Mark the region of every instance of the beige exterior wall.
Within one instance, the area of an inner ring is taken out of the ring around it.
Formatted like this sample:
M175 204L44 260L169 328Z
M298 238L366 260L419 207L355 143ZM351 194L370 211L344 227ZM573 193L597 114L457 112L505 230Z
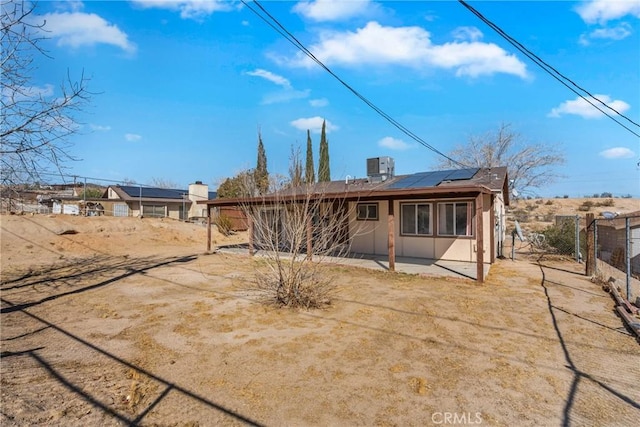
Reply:
M189 184L189 192L188 197L191 202L191 206L188 212L188 217L192 218L207 217L207 209L206 205L200 205L196 202L208 200L208 185L199 183Z
M394 202L396 256L475 262L477 251L476 241L475 237L453 237L436 236L437 230L437 200L426 200L399 200ZM388 255L388 201L378 201L379 221L356 221L356 203L352 202L349 207L350 213L349 229L352 240L351 251L358 253L384 255ZM402 202L419 203L432 203L431 219L433 236L404 236L400 234L401 214L400 206ZM491 258L491 234L495 232L495 228L491 221L491 195L483 195L483 204L484 256L485 262L489 262ZM446 199L438 202L469 201L474 202L474 214L475 212L475 199ZM476 231L475 218L473 228L475 236ZM365 203L377 203L375 202L361 202Z

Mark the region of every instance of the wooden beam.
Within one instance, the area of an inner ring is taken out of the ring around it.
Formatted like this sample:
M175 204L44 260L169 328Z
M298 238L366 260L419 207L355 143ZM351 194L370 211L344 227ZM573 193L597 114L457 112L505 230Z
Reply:
M476 198L476 251L477 273L477 283L484 283L484 239L483 216L483 194L479 193Z
M496 257L496 249L497 251L495 237L496 232L495 215L495 196L491 194L490 215L490 221L489 221L491 229L490 236L490 246L491 250L490 255L490 262L491 264L495 263Z
M390 199L388 202L388 257L389 271L395 271L395 233L394 204L394 200Z
M212 229L211 207L207 205L207 253L211 252L212 231Z
M248 214L250 215L247 215L248 229L249 249L249 253L252 257L254 254L254 224L252 216L252 214Z
M307 259L312 260L312 256L313 248L312 239L313 235L312 230L312 213L308 210L307 209L306 216L306 230L307 252Z
M586 276L593 276L595 272L595 247L594 249L595 241L595 237L594 233L595 225L595 217L594 213L587 213L586 216L587 229L586 232L587 236L586 247L586 264L585 269Z

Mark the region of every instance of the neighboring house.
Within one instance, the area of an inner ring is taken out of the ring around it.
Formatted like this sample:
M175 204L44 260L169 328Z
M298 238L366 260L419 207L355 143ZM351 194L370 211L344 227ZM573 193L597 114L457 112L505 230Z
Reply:
M230 206L254 206L265 211L286 210L288 206L299 204L306 199L322 199L332 215L345 215L345 230L351 244L350 251L356 253L388 256L390 269L394 270L395 256L472 262L477 264L479 282L483 280L484 265L495 261L505 236L505 206L509 205L507 167L479 168L426 172L394 177L393 159L382 157L367 160L368 178L320 183L307 187L297 187L256 198L210 200L205 203L209 209ZM251 246L256 238L249 223ZM341 233L336 233L335 239L342 239ZM314 247L311 240L308 247ZM313 240L313 233L308 234Z
M630 239L629 243L630 251L630 265L632 274L640 274L640 211L637 211L620 215L611 219L597 219L597 236L598 258L622 271L626 271L626 255L627 239ZM629 236L627 236L626 228L627 218L629 223Z
M132 185L124 186L117 185L108 187L103 196L106 213L115 216L167 217L181 220L206 218L207 210L196 202L216 199L216 192L208 192L208 186L200 181L190 184L188 190L156 188Z

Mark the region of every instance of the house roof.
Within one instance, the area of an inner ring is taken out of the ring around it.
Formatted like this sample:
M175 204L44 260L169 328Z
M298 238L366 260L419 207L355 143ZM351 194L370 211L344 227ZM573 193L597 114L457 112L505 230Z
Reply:
M507 167L495 167L493 168L473 168L426 172L392 177L384 181L365 179L346 180L317 183L310 186L305 185L286 189L278 192L255 198L236 198L209 200L205 202L198 202L216 206L227 206L245 203L254 203L275 202L285 200L293 201L306 199L310 195L314 198L357 200L373 200L381 198L412 198L470 196L480 193L489 194L503 192L505 204L509 204L507 185Z

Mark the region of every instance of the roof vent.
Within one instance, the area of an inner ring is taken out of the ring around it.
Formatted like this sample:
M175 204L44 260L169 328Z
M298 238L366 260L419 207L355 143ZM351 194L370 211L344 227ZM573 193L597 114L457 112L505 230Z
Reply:
M378 182L383 181L394 176L394 159L390 157L386 156L382 157L371 158L367 159L367 175L370 182Z

